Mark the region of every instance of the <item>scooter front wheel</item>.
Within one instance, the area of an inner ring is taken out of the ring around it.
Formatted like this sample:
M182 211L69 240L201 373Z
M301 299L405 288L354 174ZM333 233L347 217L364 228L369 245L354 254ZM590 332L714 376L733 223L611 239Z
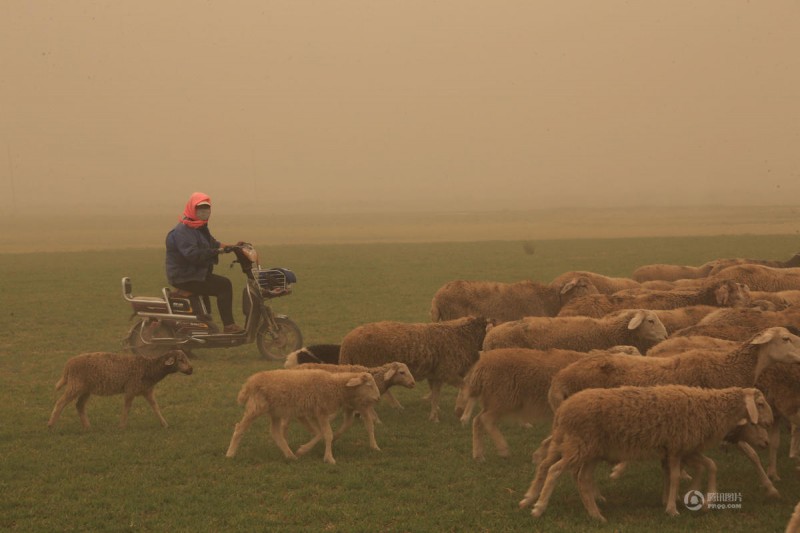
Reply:
M139 321L132 327L126 340L127 346L131 349L134 354L145 357L158 357L176 347L170 344L153 343L153 339L164 338L175 338L175 332L171 326L155 321L144 319Z
M273 332L267 323L262 324L256 336L256 343L259 351L262 357L271 360L281 360L285 359L287 355L301 348L303 344L302 334L299 327L290 319L285 316L275 316L274 319L277 329Z

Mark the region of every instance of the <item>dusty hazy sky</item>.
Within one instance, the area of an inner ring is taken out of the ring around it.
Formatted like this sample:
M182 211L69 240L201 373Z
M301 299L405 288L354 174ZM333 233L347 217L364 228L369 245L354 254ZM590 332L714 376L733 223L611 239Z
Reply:
M207 191L218 206L248 204L268 212L319 209L327 211L521 209L557 206L747 204L797 204L800 192L800 4L796 1L685 0L669 1L382 1L170 1L2 0L0 12L0 215L77 205L86 210L122 210L138 204L150 209L179 211L191 191Z

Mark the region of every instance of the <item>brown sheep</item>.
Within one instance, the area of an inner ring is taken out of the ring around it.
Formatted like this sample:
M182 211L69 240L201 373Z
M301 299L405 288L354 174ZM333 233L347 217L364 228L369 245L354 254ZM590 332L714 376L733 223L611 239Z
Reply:
M386 321L362 325L349 332L341 341L340 364L357 364L373 367L393 361L404 362L416 380L428 380L431 391L430 398L431 407L430 420L439 421L439 398L442 385L447 384L460 388L464 377L477 359L490 321L481 317L465 317L455 320L433 323L406 323Z
M597 288L585 277L578 276L558 287L543 284L532 281L522 281L514 283L506 283L487 281L472 281L458 280L449 282L438 289L432 300L430 314L432 322L451 320L467 316L485 316L500 322L520 319L525 316L555 316L564 304L578 296L597 293Z
M558 276L549 284L556 288L560 288L571 282L577 278L584 278L589 280L601 294L611 294L621 290L633 288L637 288L641 285L635 280L628 278L612 277L588 271L569 271Z
M173 350L153 359L135 355L104 352L95 352L78 355L71 358L66 362L62 376L55 385L57 391L66 385L63 395L57 400L47 425L51 427L55 424L65 406L72 401L77 399L76 406L83 427L88 429L90 425L86 411L86 404L91 394L104 396L120 394L124 394L124 404L120 427L126 427L129 412L133 399L137 396L143 396L150 405L163 427L169 426L161 413L154 392L155 386L167 375L177 372L189 375L193 370L185 353L181 350Z

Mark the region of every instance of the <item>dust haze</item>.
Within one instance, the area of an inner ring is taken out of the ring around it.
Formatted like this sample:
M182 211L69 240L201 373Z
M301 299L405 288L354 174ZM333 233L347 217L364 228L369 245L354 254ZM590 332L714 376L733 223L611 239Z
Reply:
M7 0L0 7L0 215L47 213L168 213L177 217L191 191L208 192L217 207L262 213L454 212L612 206L797 205L800 185L800 6L796 1L761 2L730 0L656 2L590 1L339 1L127 2Z

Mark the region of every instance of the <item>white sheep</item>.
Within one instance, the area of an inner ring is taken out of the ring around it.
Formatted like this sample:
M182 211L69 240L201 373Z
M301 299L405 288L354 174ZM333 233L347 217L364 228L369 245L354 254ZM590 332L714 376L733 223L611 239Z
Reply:
M249 377L241 388L237 398L238 403L246 408L240 423L236 424L226 456L230 458L235 456L244 433L256 418L267 413L271 420L271 436L287 459L295 459L311 450L321 438L325 441L324 463L335 464L332 449L333 433L329 421L341 408L361 411L373 407L381 396L373 377L367 372L349 373L337 373L312 369L300 371L292 369L279 369L259 372ZM314 433L312 439L299 447L296 453L292 452L286 440L286 427L291 419L299 419Z
M566 469L571 470L576 478L582 502L591 517L606 522L595 503L599 496L594 484L594 470L599 461L623 461L653 458L665 460L665 481L662 496L668 515L678 515L676 503L681 463L708 469L708 495L716 494L716 464L702 454L703 450L720 442L732 430L742 423L750 423L768 426L772 423L772 413L761 392L753 388L706 389L676 385L650 387L624 387L613 389L588 389L574 395L564 402L555 413L552 437L547 456L537 467L535 476L519 507L524 508L535 502L531 515L538 517L544 513L558 477ZM695 475L692 490L700 489L700 476Z
M552 418L552 410L548 402L547 395L552 377L560 370L573 362L583 358L611 353L624 353L641 355L634 347L614 347L608 350L594 350L588 353L569 350L536 350L520 348L499 349L482 352L480 358L467 375L458 403L466 395L468 403L461 416L462 425L469 421L473 405L479 400L483 407L472 422L473 459L484 460L483 431L489 434L494 443L499 457L509 457L509 446L496 424L501 418L512 417L524 423L531 423L538 420L548 420Z
M629 278L613 277L588 271L570 271L562 274L553 279L550 284L554 288L558 289L562 287L576 279L587 279L600 293L607 294L611 294L624 289L638 288L640 286L639 282Z
M431 409L429 420L439 421L439 398L442 385L447 384L460 388L465 375L478 359L480 350L490 322L483 317L465 317L459 319L434 323L407 323L386 321L362 325L349 332L342 340L340 359L341 364L358 364L371 367L395 361L405 363L416 380L428 380L431 391L430 397Z
M642 353L667 337L667 332L654 311L639 309L641 310L624 310L601 318L579 317L530 317L517 321L497 325L489 330L484 341L483 350L518 347L523 348L542 349L559 348L586 352L595 349L605 349L618 345L633 345Z
M90 425L86 410L86 404L92 394L104 396L120 394L124 394L124 405L119 427L126 428L129 411L133 400L136 396L144 396L164 428L169 426L161 413L155 397L154 388L167 375L177 372L189 375L193 370L185 353L181 350L172 350L158 357L148 358L135 355L105 352L95 352L78 355L71 358L65 364L62 375L55 386L56 391L66 386L63 394L56 402L47 425L51 427L55 424L65 406L77 398L76 407L83 427L88 429Z
M405 363L393 362L376 367L367 367L360 365L342 365L318 363L305 363L292 368L300 370L316 369L339 373L344 372L369 372L373 377L380 393L387 398L391 405L397 408L403 408L391 393L390 388L395 385L411 388L415 387L415 380ZM360 413L368 433L371 448L379 450L374 434L374 423L380 422L374 408L367 411ZM345 408L344 413L344 421L333 437L334 441L352 425L355 410Z
M557 287L528 280L514 283L505 283L489 281L472 281L462 280L450 281L437 290L432 300L430 314L432 322L451 320L466 316L480 316L489 317L499 322L514 320L527 316L555 316L565 303L578 296L597 293L597 289L586 277L578 276L566 281Z

